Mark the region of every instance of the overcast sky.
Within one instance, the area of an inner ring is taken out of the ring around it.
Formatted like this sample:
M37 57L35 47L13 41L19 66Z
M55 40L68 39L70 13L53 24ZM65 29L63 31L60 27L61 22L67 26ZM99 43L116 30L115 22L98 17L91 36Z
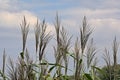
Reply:
M7 56L11 56L14 59L16 59L19 54L20 51L21 53L22 47L22 41L21 37L20 24L23 18L25 15L28 22L29 24L30 22L30 31L29 33L27 46L29 51L33 56L35 48L34 42L35 44L33 30L34 28L34 24L36 23L37 17L41 22L44 18L46 20L48 27L48 31L52 31L52 33L54 33L54 29L53 25L56 13L57 12L58 12L61 20L61 24L68 30L69 34L75 36L74 39L79 33L79 28L81 25L81 21L82 23L83 16L87 16L87 20L90 26L94 28L94 32L93 32L92 36L96 45L101 52L102 53L103 48L111 45L114 36L117 36L118 43L120 40L120 0L0 0L0 63L2 58L2 53L5 47L7 55ZM51 49L53 48L49 47L49 51L51 51ZM48 52L48 55L52 54L50 53Z

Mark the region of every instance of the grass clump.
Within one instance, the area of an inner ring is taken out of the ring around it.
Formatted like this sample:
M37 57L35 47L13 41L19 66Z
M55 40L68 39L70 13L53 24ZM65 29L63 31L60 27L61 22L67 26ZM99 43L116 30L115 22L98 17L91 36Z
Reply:
M112 63L110 54L109 49L108 51L105 47L105 53L103 58L106 64L106 66L104 69L102 68L97 67L97 60L96 53L97 55L97 50L94 43L93 38L91 38L91 33L92 35L93 30L88 24L86 17L84 16L82 24L82 27L80 27L80 34L76 39L73 46L71 46L72 38L72 36L69 36L69 35L66 29L62 26L59 18L57 13L54 24L55 30L55 35L56 45L53 47L55 59L55 62L51 63L44 57L46 53L47 47L50 41L53 37L50 33L50 32L45 31L47 30L47 25L44 19L40 24L38 20L37 19L35 26L34 25L35 45L35 50L36 58L35 60L30 58L29 52L26 46L27 38L29 31L29 25L26 20L25 15L22 22L20 25L21 26L22 40L22 50L19 56L18 55L18 60L19 61L15 62L11 59L9 59L9 63L6 69L6 54L4 49L3 54L3 65L1 70L0 71L0 79L3 80L119 80L119 72L117 71L119 68L117 61L117 55L119 46L117 41L116 38L116 36L114 40L113 41L112 49L113 53L113 65ZM71 63L73 66L74 64L74 69L72 71L72 75L68 75L69 67L69 59L71 59L72 57L73 64ZM73 51L72 53L71 47L75 49Z

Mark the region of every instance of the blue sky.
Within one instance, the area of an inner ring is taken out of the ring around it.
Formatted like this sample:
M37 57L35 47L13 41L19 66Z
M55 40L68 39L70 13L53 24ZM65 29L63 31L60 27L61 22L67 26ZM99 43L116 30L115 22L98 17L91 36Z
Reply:
M82 23L83 16L87 16L88 22L90 25L90 26L94 28L94 31L92 35L94 38L96 45L101 52L102 53L104 53L100 50L103 50L105 46L106 47L110 46L114 36L117 36L118 41L120 41L120 0L0 0L0 52L1 54L0 59L0 63L2 58L2 53L5 47L7 55L7 56L11 56L14 59L16 59L19 53L22 49L22 45L21 44L22 42L20 28L20 24L23 18L25 15L28 22L29 24L30 22L30 29L31 29L28 37L28 41L27 45L29 52L33 55L35 49L34 48L34 42L35 44L34 38L33 29L37 19L38 17L39 21L41 21L45 18L48 25L48 32L51 31L54 35L54 29L53 25L56 13L57 12L58 12L61 20L61 24L67 29L70 35L74 35L75 37L73 37L74 39L79 33L79 28L81 25L81 21ZM52 48L49 48L48 51L48 55L52 55L51 54L50 52Z

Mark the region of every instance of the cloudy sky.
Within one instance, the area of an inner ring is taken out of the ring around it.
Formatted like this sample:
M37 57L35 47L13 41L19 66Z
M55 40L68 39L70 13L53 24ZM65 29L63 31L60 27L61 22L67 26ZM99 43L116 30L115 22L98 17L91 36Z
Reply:
M0 0L0 54L0 63L2 58L2 53L5 47L7 55L7 56L11 56L15 60L19 53L22 49L22 41L21 37L20 24L23 18L25 15L28 22L29 24L30 22L30 31L28 37L28 41L27 45L29 52L30 50L31 55L33 55L35 49L34 46L35 48L34 42L35 44L33 30L34 28L34 24L36 23L37 17L41 22L44 18L46 20L48 27L48 31L52 31L52 33L54 33L54 29L53 25L56 13L57 12L58 12L61 20L61 24L67 29L69 34L76 36L72 38L75 38L79 33L79 28L81 25L81 21L82 23L83 16L87 16L87 20L90 26L94 28L94 32L93 32L92 36L94 39L94 41L99 50L103 53L101 50L105 47L110 46L113 39L116 35L119 42L120 40L120 0ZM53 48L49 48L50 51ZM50 55L49 52L48 55Z

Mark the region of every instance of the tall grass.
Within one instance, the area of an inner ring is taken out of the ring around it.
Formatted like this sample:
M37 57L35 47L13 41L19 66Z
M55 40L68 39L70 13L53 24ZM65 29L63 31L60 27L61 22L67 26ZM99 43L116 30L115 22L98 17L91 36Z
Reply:
M120 71L117 70L119 66L118 64L117 57L119 47L119 43L117 42L116 37L115 37L112 44L112 51L110 54L110 50L109 50L105 48L104 52L106 53L104 54L103 58L106 64L105 73L106 73L105 78L108 80L119 80L119 76L118 72ZM112 56L109 55L112 54ZM113 61L112 62L112 60L113 60Z
M21 24L20 23L22 36L23 47L22 51L24 52L26 47L26 43L27 37L29 30L29 25L26 20L25 17L24 15L24 18Z
M112 65L111 61L111 57L109 52L105 47L105 53L103 58L105 62L107 67L108 75L109 76L108 79L111 80L112 78L112 69L111 65Z
M55 48L54 46L55 60L56 58L56 64L58 64L62 65L64 61L64 63L65 69L64 74L67 75L68 67L68 62L69 58L67 54L68 54L70 48L71 38L72 37L69 37L67 32L64 27L61 27L60 20L58 16L58 13L56 16L56 21L54 25L55 26L56 34L56 40L57 44ZM57 76L61 76L61 68L59 65L57 68L57 73L56 71L57 75Z
M117 41L115 36L115 39L113 41L113 48L112 46L113 50L113 62L114 74L114 80L117 80L117 76L116 78L117 75L116 72L117 60L117 54L119 46Z
M59 17L57 13L56 16L54 25L55 31L56 32L55 35L56 45L50 47L53 47L55 59L55 62L51 63L45 59L45 56L47 52L47 47L49 43L53 36L51 36L50 32L47 32L47 24L44 19L41 23L37 20L35 25L34 26L35 46L35 52L36 58L35 60L30 58L29 52L26 46L27 38L29 31L29 25L24 15L22 23L20 24L21 28L22 38L22 50L19 56L18 55L18 59L16 62L9 58L8 65L6 62L6 54L4 49L3 54L3 65L1 70L0 71L0 79L3 80L102 80L100 76L100 75L105 76L107 76L107 79L110 80L118 80L118 76L119 76L116 68L118 67L117 58L117 56L119 46L115 36L115 38L113 41L112 49L113 53L113 65L111 60L110 51L106 49L105 49L103 58L105 61L107 68L108 73L104 73L106 72L98 67L97 66L97 58L96 53L97 55L97 49L94 43L93 38L91 38L91 33L92 35L93 30L89 25L85 16L84 16L83 20L82 25L80 28L80 34L76 39L74 42L74 45L71 44L72 40L72 36L70 36L66 29L61 25L61 22ZM71 59L73 59L74 68L72 74L73 75L68 75L69 67L71 63L69 63L69 59L73 58ZM72 53L71 47L75 49L73 51ZM112 79L112 77L113 75L114 79ZM113 66L113 69L112 68L111 66ZM7 64L7 68L6 65ZM113 74L112 71L113 70Z

